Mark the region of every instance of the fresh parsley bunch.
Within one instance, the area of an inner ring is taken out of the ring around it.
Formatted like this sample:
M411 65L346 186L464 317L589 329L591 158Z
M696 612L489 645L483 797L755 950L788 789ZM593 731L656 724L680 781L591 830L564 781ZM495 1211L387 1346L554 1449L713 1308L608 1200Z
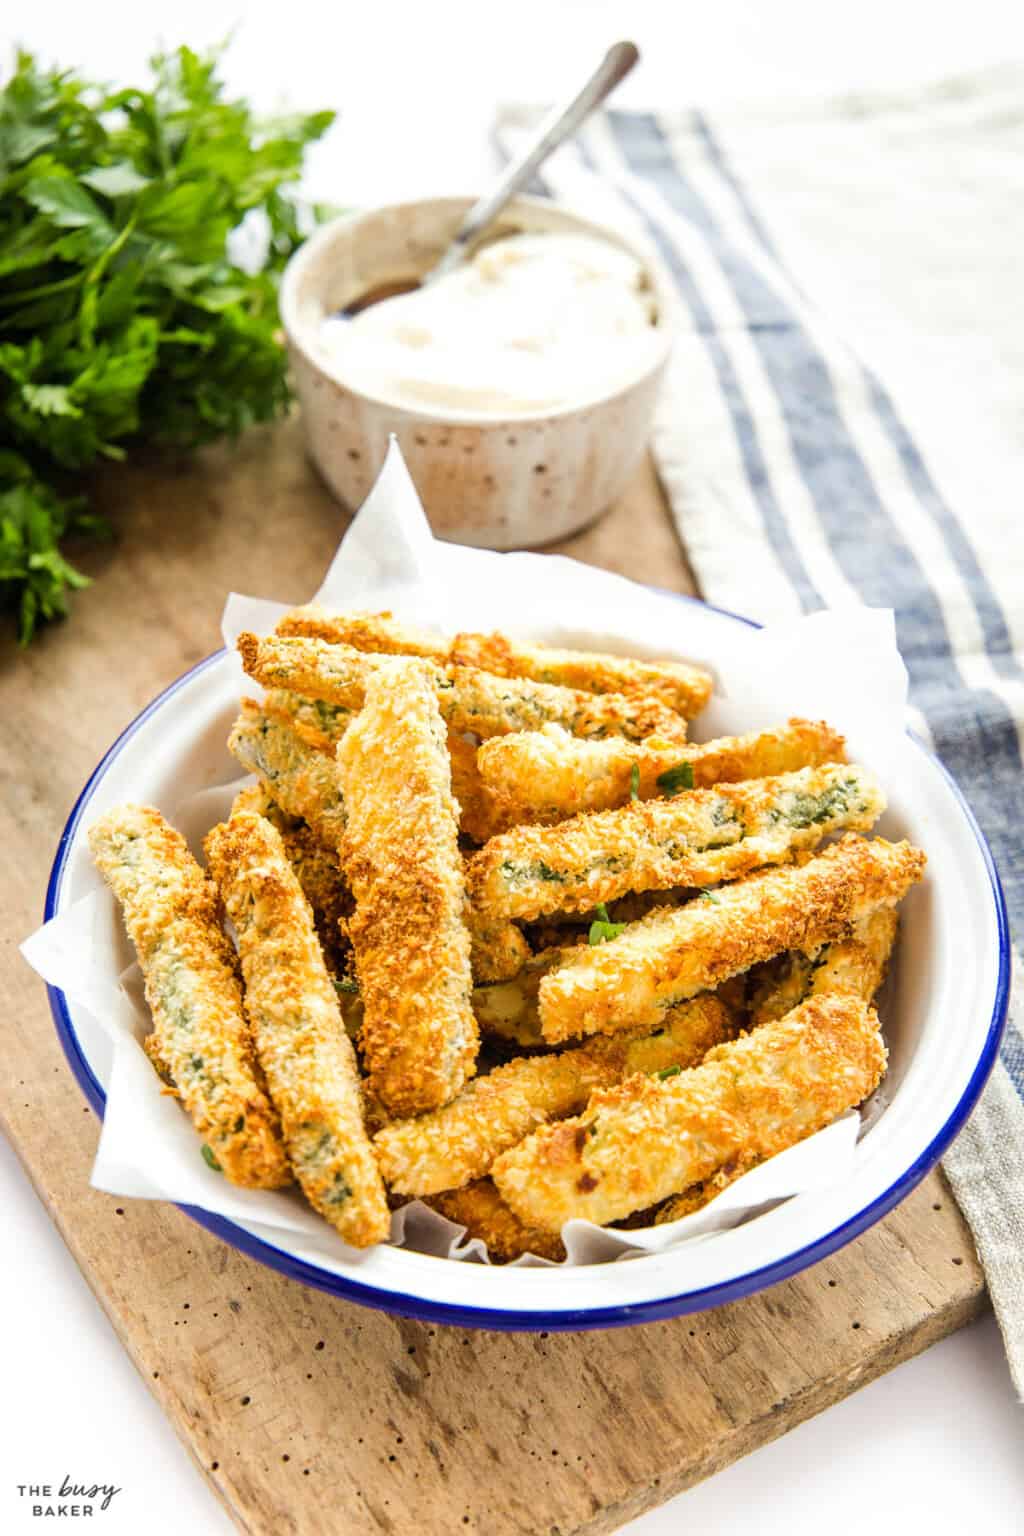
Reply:
M288 402L285 356L277 338L276 280L302 235L296 208L283 189L298 178L305 150L334 120L331 111L257 124L246 102L223 100L216 54L201 58L185 47L153 58L151 87L112 92L67 73L44 72L30 54L20 54L14 75L0 94L0 609L16 613L22 643L27 643L39 621L65 614L67 589L86 583L59 551L64 536L105 531L77 491L78 472L100 458L121 459L132 442L159 442L187 449L279 414ZM227 238L252 210L262 210L269 233L268 257L259 272L246 272L228 257Z

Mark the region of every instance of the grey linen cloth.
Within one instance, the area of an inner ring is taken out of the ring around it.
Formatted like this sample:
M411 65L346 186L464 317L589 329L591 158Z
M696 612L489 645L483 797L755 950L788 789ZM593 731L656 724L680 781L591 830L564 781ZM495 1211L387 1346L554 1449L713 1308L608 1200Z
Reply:
M614 112L596 118L545 166L543 190L634 237L672 275L679 298L680 338L658 415L653 448L681 537L706 599L763 621L829 606L863 603L893 608L911 683L911 725L927 738L963 788L996 855L1013 925L1024 919L1024 775L1024 532L1021 527L1024 439L1024 313L1019 276L1024 239L1024 68L1009 66L921 91L707 114ZM944 1168L975 1238L1017 1390L1024 1396L1024 1038L1018 989L998 1063L972 1118L944 1157ZM497 146L510 155L537 114L508 107L496 123Z

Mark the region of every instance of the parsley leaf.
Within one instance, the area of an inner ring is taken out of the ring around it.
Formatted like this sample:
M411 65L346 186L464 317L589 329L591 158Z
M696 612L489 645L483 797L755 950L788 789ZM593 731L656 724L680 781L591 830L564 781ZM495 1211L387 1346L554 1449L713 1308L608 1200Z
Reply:
M591 923L588 935L588 943L593 946L618 937L627 925L610 921L606 905L602 903L597 905L596 910L599 916Z
M694 786L694 773L692 763L687 761L679 764L659 774L656 781L659 788L667 795L674 795L683 790L692 790Z
M640 779L640 772L639 765L634 762L631 768L630 779L630 797L631 801L635 801L639 800Z
M221 1172L222 1168L214 1153L207 1143L203 1143L201 1147L201 1153L204 1160L211 1170L217 1172Z
M114 92L69 72L47 71L23 51L0 97L0 443L0 610L14 614L24 644L39 622L65 615L69 589L87 584L60 550L67 536L102 532L103 523L63 490L100 458L118 459L142 442L186 450L284 413L289 401L285 355L278 336L277 284L282 268L309 228L287 190L299 177L306 147L325 132L334 116L328 112L258 123L245 101L225 99L216 52L204 57L185 47L155 56L147 85ZM233 260L234 232L254 220L263 226L267 255L260 271Z

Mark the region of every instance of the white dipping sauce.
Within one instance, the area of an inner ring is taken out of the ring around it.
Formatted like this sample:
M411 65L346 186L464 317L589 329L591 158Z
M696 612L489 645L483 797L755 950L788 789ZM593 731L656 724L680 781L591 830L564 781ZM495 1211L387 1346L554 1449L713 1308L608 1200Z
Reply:
M506 417L576 406L620 389L652 365L662 345L654 323L654 307L643 268L627 251L595 237L569 234L514 235L485 248L459 269L427 287L374 304L347 320L330 315L321 322L318 340L323 363L342 382L371 396L415 409L464 411Z

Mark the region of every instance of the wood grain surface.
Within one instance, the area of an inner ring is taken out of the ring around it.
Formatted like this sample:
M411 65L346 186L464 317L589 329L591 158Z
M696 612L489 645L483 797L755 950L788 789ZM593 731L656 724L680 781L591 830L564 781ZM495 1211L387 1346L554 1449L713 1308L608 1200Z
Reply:
M46 878L62 824L87 775L113 737L158 690L219 644L218 619L228 589L303 601L315 587L347 521L305 462L294 421L182 465L149 461L111 471L96 490L119 533L117 546L92 548L81 556L96 585L76 598L73 623L49 628L25 654L0 643L0 811L5 859L2 952L6 1022L0 1115L27 1173L128 1351L240 1529L261 1536L445 1536L463 1530L497 1536L556 1536L606 1532L780 1434L971 1319L985 1303L983 1280L968 1231L938 1172L888 1218L834 1257L756 1297L706 1313L636 1328L578 1335L502 1335L427 1326L358 1308L288 1281L224 1246L171 1207L113 1199L88 1188L98 1130L56 1042L42 984L21 962L16 944L40 919ZM602 522L558 547L560 551L663 587L694 589L650 464Z

